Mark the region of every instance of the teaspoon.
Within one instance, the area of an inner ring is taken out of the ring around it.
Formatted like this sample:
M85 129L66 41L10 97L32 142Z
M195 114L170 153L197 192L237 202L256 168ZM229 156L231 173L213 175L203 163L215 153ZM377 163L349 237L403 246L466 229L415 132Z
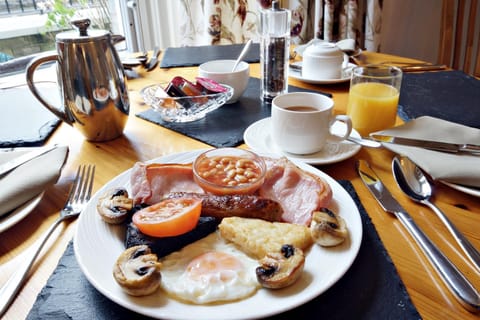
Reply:
M239 55L232 69L232 71L233 73L236 69L238 65L248 51L250 47L252 42L253 42L251 38L245 45L243 49Z
M413 200L429 207L438 217L444 224L462 249L478 270L480 270L480 254L477 250L460 232L440 209L430 201L433 192L432 187L426 176L420 168L407 157L403 156L395 156L392 162L392 171L398 186L403 192Z

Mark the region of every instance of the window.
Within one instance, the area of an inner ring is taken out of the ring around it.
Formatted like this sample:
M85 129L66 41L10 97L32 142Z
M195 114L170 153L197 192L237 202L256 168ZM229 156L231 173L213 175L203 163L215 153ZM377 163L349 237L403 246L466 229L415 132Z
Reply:
M113 34L121 34L126 37L126 41L116 46L119 51L132 52L151 50L156 45L164 48L175 45L174 32L169 31L175 29L173 23L175 7L178 6L177 0L32 0L5 0L0 3L0 74L23 71L25 66L32 56L41 52L55 49L55 35L59 32L71 28L69 22L72 16L83 16L91 19L93 28L110 30Z

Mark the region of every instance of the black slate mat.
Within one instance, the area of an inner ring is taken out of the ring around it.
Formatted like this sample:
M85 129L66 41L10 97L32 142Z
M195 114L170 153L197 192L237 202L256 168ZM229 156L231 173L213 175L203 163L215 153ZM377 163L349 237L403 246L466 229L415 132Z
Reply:
M173 123L163 121L158 113L151 109L135 114L139 117L203 142L215 147L232 147L237 146L243 143L243 134L247 127L258 120L271 116L271 109L269 104L262 103L260 96L260 80L257 78L250 78L247 89L244 94L236 103L224 105L218 109L207 114L205 118L195 121L187 123ZM304 91L313 91L310 90L289 86L289 92Z
M160 64L160 68L182 67L197 66L203 63L211 60L230 59L237 59L245 44L233 44L231 45L197 46L181 47L168 47L165 51ZM258 43L252 43L252 44L249 50L242 60L249 63L260 62L260 49Z
M460 71L441 71L437 72L409 73L404 73L403 78L399 103L399 115L405 121L426 115L442 119L480 129L480 81Z
M354 199L360 211L363 228L363 237L359 253L351 267L339 281L323 294L309 302L288 312L268 318L272 319L316 319L323 318L331 320L352 319L360 320L365 319L417 319L421 318L411 301L402 282L371 221L361 203L350 181L338 181ZM38 296L27 318L31 320L56 320L67 319L71 320L112 319L147 319L116 304L102 295L90 284L81 271L75 259L72 242L67 248L56 269Z
M45 108L33 95L27 86L21 86L7 89L0 89L0 112L2 116L0 118L0 148L6 148L36 146L41 146L60 123L60 120L52 113ZM38 86L41 91L52 104L59 107L59 94L58 87L53 84L39 84Z

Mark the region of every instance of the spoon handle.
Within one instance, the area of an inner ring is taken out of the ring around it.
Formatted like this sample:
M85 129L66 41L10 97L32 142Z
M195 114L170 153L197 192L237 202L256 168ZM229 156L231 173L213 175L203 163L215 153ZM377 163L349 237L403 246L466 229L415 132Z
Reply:
M459 270L455 266L420 229L407 212L395 212L396 217L398 218L410 233L425 254L449 289L461 304L468 310L472 312L476 312L480 311L480 295L472 285Z
M424 201L424 204L431 208L439 218L442 221L453 236L459 245L477 269L480 271L480 254L478 251L468 240L455 226L441 210L435 205L429 201Z
M253 41L251 38L245 45L243 49L239 55L232 69L232 71L233 73L236 69L238 65L248 51Z

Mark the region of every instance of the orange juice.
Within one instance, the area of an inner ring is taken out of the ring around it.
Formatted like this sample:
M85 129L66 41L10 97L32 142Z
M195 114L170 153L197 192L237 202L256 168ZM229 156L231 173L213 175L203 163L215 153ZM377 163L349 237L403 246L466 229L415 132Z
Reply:
M350 89L347 108L347 114L351 119L353 127L363 136L368 136L369 133L388 128L394 126L395 122L399 97L399 90L392 86L387 84L374 82L355 83Z

